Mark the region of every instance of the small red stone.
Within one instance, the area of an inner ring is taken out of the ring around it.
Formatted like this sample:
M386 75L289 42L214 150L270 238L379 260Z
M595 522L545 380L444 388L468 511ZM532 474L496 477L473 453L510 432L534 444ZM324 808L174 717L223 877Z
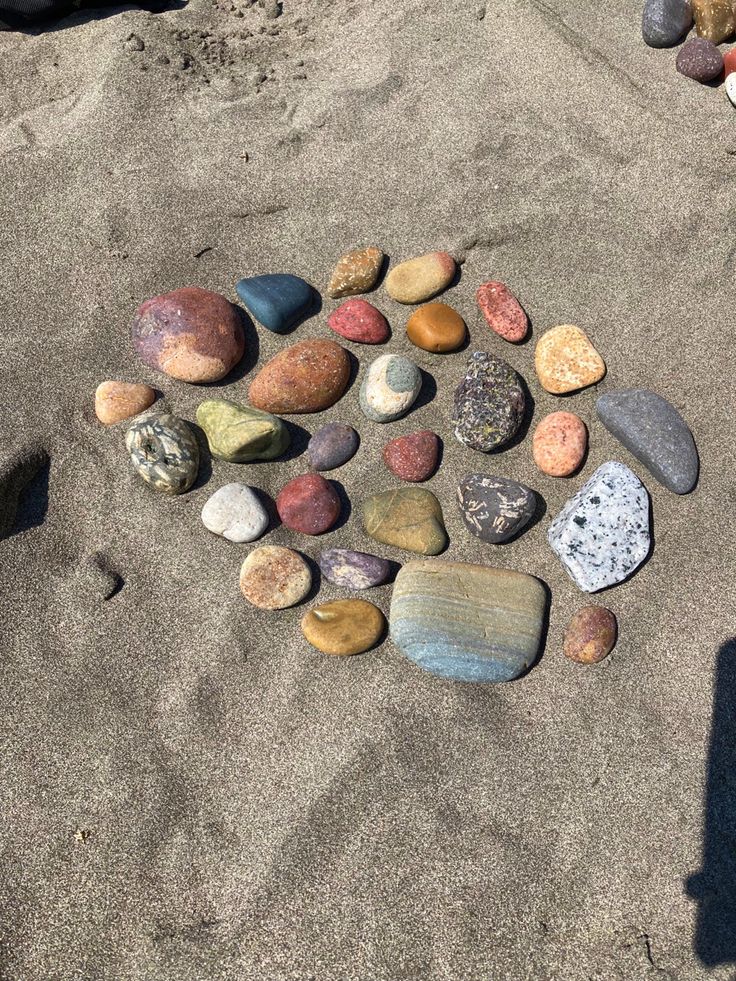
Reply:
M736 72L736 46L723 55L724 69L724 77L728 77L732 73Z
M280 492L276 500L277 511L284 525L292 530L311 535L318 535L325 532L334 525L339 516L341 508L339 497L332 485L319 473L308 473L295 478L287 483Z
M390 337L390 330L386 319L380 311L370 303L361 299L349 299L332 312L327 321L329 327L344 338L358 343L377 344L385 342Z
M526 337L528 326L528 319L523 309L514 295L504 284L499 282L490 281L482 284L477 290L476 297L479 307L491 329L508 341L515 343L522 341Z
M383 458L386 465L392 472L403 480L411 482L420 482L428 479L435 472L438 462L440 442L436 433L426 430L400 437L386 444L383 450Z

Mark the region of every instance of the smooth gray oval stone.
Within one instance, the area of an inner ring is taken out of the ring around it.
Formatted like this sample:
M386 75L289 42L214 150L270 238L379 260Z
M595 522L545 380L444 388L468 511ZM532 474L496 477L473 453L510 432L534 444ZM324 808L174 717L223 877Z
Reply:
M453 424L455 435L458 440L473 449L486 452L502 447L514 437L522 423L525 411L525 397L519 377L512 367L503 360L485 352L475 352L470 356L465 376L455 391Z
M655 48L671 47L677 44L687 32L692 24L693 18L690 0L647 0L644 7L642 21L642 35L646 44Z
M318 561L321 572L329 581L339 586L350 589L365 589L384 583L390 574L390 561L368 553L346 549L335 548L321 552Z
M328 423L311 436L307 448L307 457L312 468L318 471L328 471L341 466L354 456L359 446L359 436L354 428L345 423Z
M125 441L133 466L142 479L157 491L170 494L180 494L189 489L196 480L199 466L199 448L192 430L184 420L170 414L144 416L131 426L126 433Z
M488 543L497 544L507 541L525 527L534 515L536 507L536 496L533 490L518 482L506 478L474 473L466 476L457 489L458 504L465 524L470 532Z
M642 388L609 393L600 397L596 403L597 414L604 425L665 487L678 494L685 494L691 491L697 482L699 469L699 459L692 433L678 412L670 402L653 392Z

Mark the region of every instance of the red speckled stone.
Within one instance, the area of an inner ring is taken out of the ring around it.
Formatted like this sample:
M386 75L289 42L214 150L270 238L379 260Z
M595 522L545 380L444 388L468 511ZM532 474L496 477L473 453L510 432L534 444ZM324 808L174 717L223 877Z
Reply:
M528 328L528 319L523 309L514 295L504 284L499 282L489 281L479 287L476 294L477 301L483 315L491 329L506 340L515 343L522 341L526 336Z
M732 73L736 72L736 46L723 55L724 69L724 77L728 77Z
M304 340L282 350L262 367L252 382L249 391L249 401L252 406L274 414L309 413L321 411L333 405L343 394L350 380L350 361L347 351L333 340Z
M420 482L428 479L436 470L439 453L439 437L433 431L425 430L400 437L386 444L383 450L383 458L386 465L391 471L403 480L411 482Z
M390 329L386 319L377 308L367 301L360 299L351 299L342 304L329 315L327 322L329 327L339 335L353 342L369 344L377 344L385 342L390 337Z
M325 532L334 525L338 518L341 510L340 500L334 488L320 473L309 473L297 477L290 481L283 487L276 500L277 511L284 525L292 530L311 535L318 535Z

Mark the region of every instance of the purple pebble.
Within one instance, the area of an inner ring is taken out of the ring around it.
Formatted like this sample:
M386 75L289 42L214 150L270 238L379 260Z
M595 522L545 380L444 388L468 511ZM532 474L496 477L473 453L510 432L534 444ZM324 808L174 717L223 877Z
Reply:
M329 581L344 588L357 590L369 588L385 582L390 573L390 561L371 554L347 549L334 548L322 552L317 560L322 573Z

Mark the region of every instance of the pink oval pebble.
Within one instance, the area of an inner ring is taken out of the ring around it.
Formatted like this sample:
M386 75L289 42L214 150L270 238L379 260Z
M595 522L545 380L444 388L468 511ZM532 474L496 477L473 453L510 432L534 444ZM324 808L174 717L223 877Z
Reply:
M547 415L538 425L533 436L533 457L536 464L541 471L551 476L560 477L568 476L580 466L587 448L587 429L582 420L573 413L562 411Z
M526 336L528 328L528 319L523 309L514 295L504 284L499 282L489 281L479 287L476 294L476 299L483 315L491 329L506 340L515 343L522 341Z
M334 331L346 339L359 343L376 344L382 343L389 339L390 331L388 322L378 309L370 303L361 299L350 299L342 304L330 314L327 320L328 326Z
M420 482L428 479L436 470L439 454L439 437L432 431L427 430L417 432L395 439L387 444L383 450L383 459L389 469L404 481Z
M309 473L294 478L283 487L276 500L276 508L283 524L292 530L311 535L322 534L334 525L339 516L341 508L339 496L332 485L319 473Z

